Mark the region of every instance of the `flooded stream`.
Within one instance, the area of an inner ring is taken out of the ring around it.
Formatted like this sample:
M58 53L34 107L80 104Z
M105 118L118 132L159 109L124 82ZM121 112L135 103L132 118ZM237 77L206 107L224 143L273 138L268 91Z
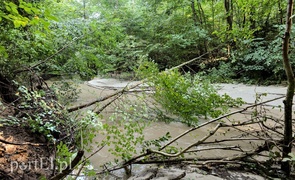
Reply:
M95 79L80 85L81 93L78 100L74 105L82 104L93 101L93 100L110 94L121 88L126 87L124 86L130 82L123 82L113 79ZM237 85L233 85L221 84L222 89L219 91L222 93L226 93L233 96L235 98L240 96L244 97L244 101L251 103L255 100L255 93L262 93L272 91L265 99L269 99L280 96L282 94L286 92L284 87L261 88ZM148 140L157 139L163 136L169 131L172 137L172 138L177 136L190 129L187 125L175 122L170 123L160 122L152 122L144 131L145 139ZM184 148L194 143L208 134L219 122L214 122L185 136L172 145ZM104 147L101 151L96 154L91 158L91 162L95 169L100 169L100 166L115 159L108 151L108 147ZM205 151L198 152L198 157L209 157L215 156L219 157L221 156L226 157L235 153L234 151L223 151L219 149L215 150ZM214 141L226 137L234 137L238 135L236 131L229 131L228 128L220 128L214 136L210 137L207 141ZM231 145L238 146L246 148L260 142L238 141L238 145L236 141L232 144L228 142L223 145ZM108 118L114 111L114 106L111 106L103 111L104 121L103 123L106 123ZM230 118L238 121L241 119L245 119L249 118L249 114L237 114ZM281 113L277 107L269 112L280 118ZM282 99L268 104L272 106L280 106ZM101 142L104 138L104 136L98 135L94 141ZM209 120L200 120L200 124L207 121ZM88 108L93 110L94 106ZM232 109L233 111L238 109ZM246 132L249 129L245 129Z

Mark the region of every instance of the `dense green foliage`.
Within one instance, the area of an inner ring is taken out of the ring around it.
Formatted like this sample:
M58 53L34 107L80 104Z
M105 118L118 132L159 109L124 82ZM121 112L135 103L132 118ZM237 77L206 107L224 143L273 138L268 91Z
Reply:
M196 125L200 117L208 118L209 117L215 118L225 113L231 107L243 104L241 100L234 100L229 96L225 94L223 95L219 95L216 88L209 81L198 76L192 77L188 74L185 76L181 76L179 72L174 71L161 74L154 82L156 90L155 97L156 101L162 105L166 109L170 112L181 117L186 124L192 125Z
M219 1L215 0L209 1L169 1L165 0L157 1L133 1L129 0L111 1L84 0L78 1L63 0L59 1L46 0L42 1L24 1L6 0L0 7L1 38L0 47L1 54L0 58L1 72L5 77L24 76L23 71L27 72L28 68L40 63L35 69L41 74L79 76L88 79L99 73L118 72L129 72L134 70L143 59L150 59L159 64L160 69L168 68L207 53L203 58L193 62L182 70L186 71L199 72L199 71L216 72L212 75L221 74L229 78L238 78L248 81L252 79L259 80L268 79L278 81L285 80L280 64L280 50L281 29L283 22L284 9L286 1L279 0L265 0L261 1L249 0L245 1L239 0L235 1L229 0ZM217 60L222 57L227 60L222 63ZM225 63L230 65L217 67ZM221 73L215 73L220 69Z
M40 75L44 74L59 75L68 75L70 76L77 75L83 78L88 79L97 74L99 70L103 72L107 72L113 70L112 66L113 62L108 62L110 58L108 52L112 49L116 48L116 42L121 41L124 36L121 32L121 27L114 25L99 23L97 18L91 19L83 19L74 13L79 7L75 4L60 2L48 1L37 3L26 3L20 0L20 4L12 2L5 3L1 12L2 16L1 21L1 52L0 60L1 66L1 74L6 77L15 78L17 75L24 76L24 72L28 73L30 67L34 67L34 71ZM22 9L26 10L23 13Z
M215 118L227 112L230 107L238 106L242 105L243 101L239 98L235 100L226 94L220 95L217 90L216 86L212 85L210 80L198 75L194 75L194 76L189 73L182 75L177 69L173 70L165 71L160 73L158 68L156 64L151 62L143 62L138 69L137 75L142 78L145 77L150 85L155 88L154 98L157 103L161 105L160 109L163 109L167 112L165 113L160 112L160 114L171 114L176 116L184 123L190 125L197 125L200 118Z

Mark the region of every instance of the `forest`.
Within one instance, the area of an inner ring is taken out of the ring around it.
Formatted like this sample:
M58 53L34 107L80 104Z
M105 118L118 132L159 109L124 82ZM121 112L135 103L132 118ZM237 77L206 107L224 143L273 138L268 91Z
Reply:
M295 154L291 153L294 140L292 109L295 83L292 67L295 63L293 20L293 0L104 0L3 0L0 4L0 164L0 179L77 179L81 173L90 178L98 178L121 169L125 179L132 177L132 169L133 165L153 164L167 166L184 164L188 166L195 165L208 173L215 167L255 173L265 178L291 179L295 177ZM257 85L281 85L287 88L286 92L282 92L282 97L266 101L261 100L264 95L259 95L253 104L247 104L240 98L233 98L226 94L219 95L217 83L239 83ZM77 103L81 97L81 84L97 77L111 77L138 82L103 96L98 94L81 104ZM169 132L156 139L145 140L144 130L153 122L176 123L183 124L190 129L175 137ZM99 169L89 168L92 164L92 157L106 147L115 159ZM185 147L177 147L178 143L185 135L196 132L206 125L210 126L208 133ZM199 151L211 151L230 152L231 157L199 157ZM283 107L267 107L267 103L279 99L284 103ZM251 144L251 148L237 144L241 141ZM110 109L114 112L110 116L103 112ZM97 142L97 136L105 138ZM239 114L239 119L231 118Z

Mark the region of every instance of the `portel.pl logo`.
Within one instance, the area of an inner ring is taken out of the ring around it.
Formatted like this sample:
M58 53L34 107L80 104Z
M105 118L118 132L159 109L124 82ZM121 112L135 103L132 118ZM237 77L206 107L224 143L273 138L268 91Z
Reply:
M11 161L10 165L10 169L11 173L16 172L19 170L23 171L32 170L42 169L45 170L53 170L55 167L53 158L40 158L40 159L32 161L25 162ZM62 162L59 162L58 168L60 172L64 170L67 167L71 165L66 162L67 161Z

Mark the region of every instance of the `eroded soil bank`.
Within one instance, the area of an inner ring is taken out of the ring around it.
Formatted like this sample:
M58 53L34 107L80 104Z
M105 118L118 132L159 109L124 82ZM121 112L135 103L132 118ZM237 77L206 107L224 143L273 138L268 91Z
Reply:
M52 155L50 149L48 149L45 139L41 136L37 134L33 133L26 128L18 126L2 126L0 129L0 140L1 138L0 147L0 179L5 180L7 179L32 180L40 179L42 177L48 178L52 175L54 164Z

